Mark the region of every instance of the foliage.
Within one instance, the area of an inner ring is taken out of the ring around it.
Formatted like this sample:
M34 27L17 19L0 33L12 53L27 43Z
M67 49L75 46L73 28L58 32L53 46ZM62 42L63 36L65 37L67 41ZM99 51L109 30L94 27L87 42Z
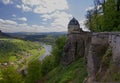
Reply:
M111 48L108 48L104 56L103 57L101 67L104 68L105 67L109 67L111 65L111 61L110 63L112 56L112 52Z
M13 39L5 38L6 39L2 38L0 40L0 61L1 63L5 62L9 62L10 59L8 59L12 57L10 56L15 57L17 57L13 59L17 60L16 59L26 55L29 51L30 50L42 48L41 47L39 44L28 41L25 41L17 39Z
M94 32L109 31L120 31L119 25L120 23L120 11L115 10L117 9L116 5L115 0L107 0L103 2L100 2L102 3L96 5L96 3L94 9L90 10L87 11L87 15L86 16L87 20L86 25L90 30ZM101 1L99 0L94 0L99 2Z
M112 59L112 52L111 48L108 48L104 55L102 59L100 68L96 75L96 81L101 82L119 82L120 81L120 77L119 66L114 63Z
M29 35L23 35L25 36L24 39L27 40L33 41L37 41L48 44L54 44L56 40L59 35L52 34L48 33L50 34L46 33L46 35L44 32L43 34L39 34ZM62 35L62 34L61 33L61 35Z
M38 79L41 77L39 76L41 73L40 74L38 73L42 71L39 71L40 67L41 67L36 60L38 60L38 59L45 51L45 49L39 44L41 43L26 41L18 39L6 38L0 38L0 83L22 83L24 82L22 78L20 73L17 72L20 72L23 68L24 70L27 66L28 64L29 68L29 70L28 68L29 73L27 78L31 78L30 79L35 81L35 78L39 77ZM38 69L38 71L34 69L39 68ZM34 77L32 77L32 73L34 76ZM33 69L34 70L36 71L34 73ZM30 80L28 79L29 80L24 80L26 81ZM37 74L37 77L35 77L36 76ZM26 82L29 83L31 82ZM32 83L34 83L33 81ZM34 65L35 64L37 65Z
M45 75L55 67L55 61L54 63L55 59L54 56L51 55L46 57L42 60L42 70L41 70L43 77Z
M110 47L108 47L106 51L106 53L105 51L101 60L100 68L96 75L96 81L99 81L100 83L101 79L103 79L105 75L105 72L109 69L112 64L112 51Z
M49 72L55 67L54 64L55 64L54 61L54 56L46 56L45 59L40 62L41 61L36 60L29 62L27 72L28 70L28 72L25 83L33 83L37 82L44 76Z
M55 47L53 50L51 55L47 56L40 62L35 60L36 61L31 61L28 67L28 75L26 79L27 79L26 83L29 83L27 82L32 83L33 83L37 81L39 80L37 79L43 79L41 77L45 76L45 75L57 66L58 66L60 59L60 57L62 53L66 38L67 37L63 36L59 38L58 38L56 42ZM36 77L37 76L39 77Z
M59 37L56 41L56 43L53 49L52 54L55 58L55 62L57 66L60 62L60 60L63 50L66 40L66 37L64 36Z
M28 64L28 71L27 69L28 73L28 74L25 82L28 83L34 83L38 81L42 76L41 71L41 64L39 60L35 60L31 62Z
M44 79L45 83L82 83L84 79L87 75L87 72L84 60L82 57L81 59L80 59L77 61L76 61L64 68L60 65L55 68L44 77Z
M23 83L23 81L22 76L18 73L14 67L10 66L1 70L1 76L2 74L1 78L2 77L0 81L0 83Z
M120 82L120 77L119 66L116 66L112 63L104 74L104 76L99 80L102 82Z
M116 7L115 0L107 0L107 1L104 6L104 24L103 24L104 26L103 30L106 31L120 31L120 27L119 29L118 26L120 23L120 16L118 15L120 12L116 11ZM112 11L111 12L111 10L112 10Z

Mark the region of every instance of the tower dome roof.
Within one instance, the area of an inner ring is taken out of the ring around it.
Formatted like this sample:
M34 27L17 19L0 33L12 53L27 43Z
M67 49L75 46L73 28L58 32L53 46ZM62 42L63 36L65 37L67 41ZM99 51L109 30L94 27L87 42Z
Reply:
M69 23L68 25L76 25L80 26L79 22L73 17L73 18Z

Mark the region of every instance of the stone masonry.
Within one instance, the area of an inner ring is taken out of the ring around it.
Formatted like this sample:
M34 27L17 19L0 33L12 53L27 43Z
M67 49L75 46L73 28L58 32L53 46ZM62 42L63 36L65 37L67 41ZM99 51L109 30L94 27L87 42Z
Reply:
M85 57L87 66L88 74L88 78L86 83L91 83L95 80L95 76L98 71L100 67L100 65L103 55L106 50L107 47L110 47L112 50L112 59L114 64L120 67L120 33L118 32L98 32L94 33L90 32L85 32L80 29L79 31L74 31L74 27L72 27L72 29L73 30L68 30L69 33L67 37L67 41L65 45L63 54L61 59L61 63L64 67L65 66L80 58L81 57ZM75 20L71 20L70 23L72 23L72 26L75 24L76 24L76 20L74 19ZM70 29L70 26L68 25L69 28L67 29Z

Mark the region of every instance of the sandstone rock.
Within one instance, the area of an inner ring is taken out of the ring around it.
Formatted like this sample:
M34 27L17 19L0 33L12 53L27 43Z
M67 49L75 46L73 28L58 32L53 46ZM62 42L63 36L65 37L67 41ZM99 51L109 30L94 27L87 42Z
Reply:
M96 76L98 73L102 76L104 76L104 72L108 69L102 68L103 60L108 49L110 46L112 55L110 58L113 62L112 64L118 69L120 74L120 33L118 32L99 32L97 33L85 32L79 29L79 25L77 21L75 20L71 20L75 22L70 22L70 26L68 25L68 33L67 41L64 48L63 54L61 60L61 64L64 66L66 66L76 60L80 58L81 57L85 57L87 66L88 74L88 78L83 82L86 83L94 83L96 80ZM107 66L106 68L108 68ZM79 31L76 31L77 30ZM110 64L110 61L109 62Z

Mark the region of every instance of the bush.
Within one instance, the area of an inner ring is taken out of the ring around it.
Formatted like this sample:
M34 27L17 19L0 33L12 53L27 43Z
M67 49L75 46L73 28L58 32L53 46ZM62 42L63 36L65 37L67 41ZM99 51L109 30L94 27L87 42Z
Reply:
M24 82L29 83L34 83L38 81L42 76L41 71L41 62L39 60L35 60L35 61L29 63L28 66L28 74L26 78L26 81Z
M45 75L55 67L55 65L54 58L55 60L54 56L51 55L46 57L45 58L42 62L42 69L41 69L43 77Z
M59 37L56 41L56 43L53 49L52 54L55 58L55 62L56 66L59 65L61 56L63 52L64 46L66 41L66 37L64 36Z
M0 83L23 83L23 81L22 77L16 70L16 69L10 66L8 67L1 70L2 77L1 75L2 79L1 81L0 79Z

